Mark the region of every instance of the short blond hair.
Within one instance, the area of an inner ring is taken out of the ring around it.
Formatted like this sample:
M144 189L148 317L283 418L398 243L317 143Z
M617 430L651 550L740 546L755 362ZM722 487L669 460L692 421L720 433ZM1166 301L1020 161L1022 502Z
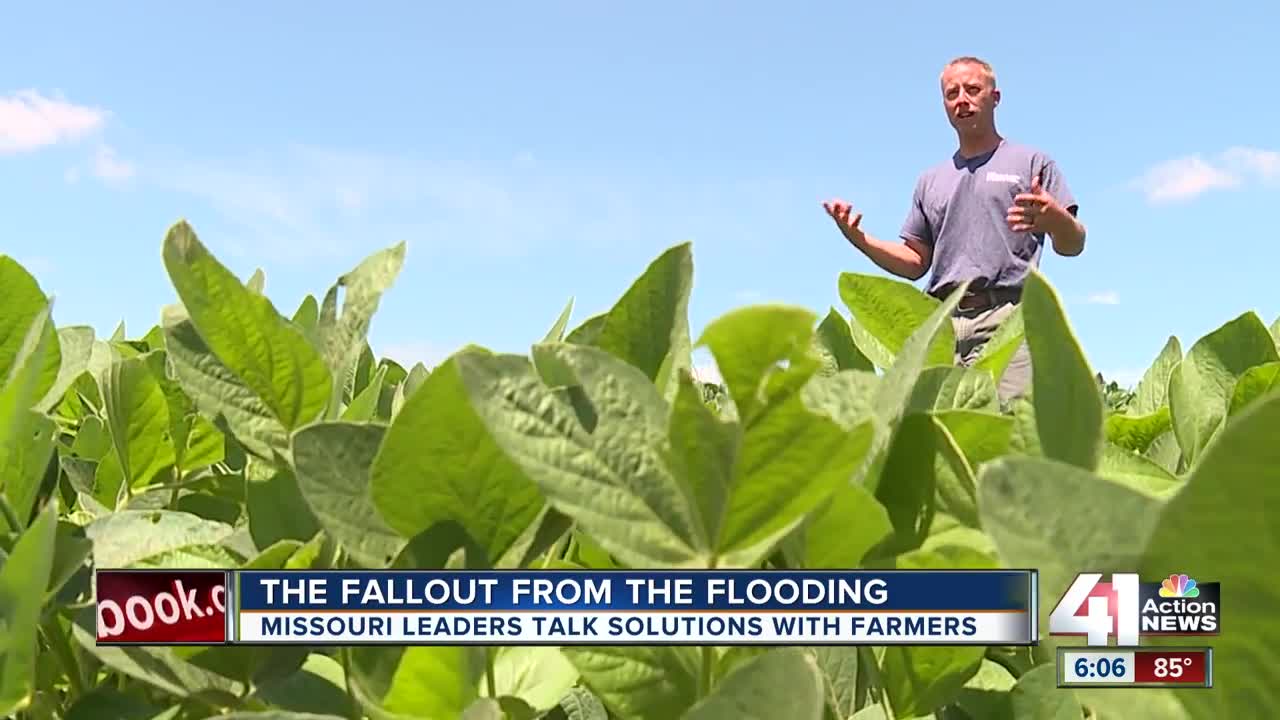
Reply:
M996 74L992 65L983 59L973 56L961 56L953 59L946 64L939 76L939 83L948 68L958 65L963 65L970 64L980 66L993 88L997 86L996 78Z

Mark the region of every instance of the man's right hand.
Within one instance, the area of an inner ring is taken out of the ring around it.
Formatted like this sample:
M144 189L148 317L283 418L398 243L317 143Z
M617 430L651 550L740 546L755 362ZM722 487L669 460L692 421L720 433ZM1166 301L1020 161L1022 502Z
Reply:
M823 203L823 207L833 219L840 230L847 240L857 246L865 242L865 235L859 226L862 218L862 213L857 213L850 217L852 210L851 205L843 200L835 199Z

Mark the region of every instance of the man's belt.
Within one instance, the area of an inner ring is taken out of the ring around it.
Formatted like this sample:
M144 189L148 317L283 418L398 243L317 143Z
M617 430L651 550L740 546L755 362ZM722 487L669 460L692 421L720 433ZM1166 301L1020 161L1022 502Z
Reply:
M997 288L969 290L960 300L958 307L963 310L984 310L1012 302L1016 303L1021 299L1022 290L1019 286L1011 288Z

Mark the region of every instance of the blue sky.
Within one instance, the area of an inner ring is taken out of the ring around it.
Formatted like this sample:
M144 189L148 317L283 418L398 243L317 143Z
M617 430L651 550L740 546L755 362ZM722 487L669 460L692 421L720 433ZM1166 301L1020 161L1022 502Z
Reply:
M1243 311L1256 310L1268 324L1280 313L1274 209L1280 192L1280 97L1274 92L1280 10L1265 4L1016 4L988 15L923 1L898 5L697 3L396 3L291 2L15 4L5 9L0 73L0 251L20 259L57 298L58 324L91 324L104 336L123 318L134 336L146 331L174 297L159 256L164 230L185 216L215 253L243 277L262 266L269 295L285 313L372 251L405 239L408 264L374 321L371 339L380 355L434 362L470 341L503 351L523 351L546 331L570 296L576 297L575 322L608 307L650 260L672 244L694 242L693 328L742 303L781 300L822 312L836 304L839 271L880 272L841 238L819 205L824 198L842 196L865 214L864 227L881 236L897 235L917 173L952 153L956 141L941 109L937 73L951 56L977 53L994 63L1004 95L997 121L1006 137L1043 148L1061 164L1091 232L1086 253L1074 259L1047 256L1043 269L1058 288L1094 367L1133 382L1172 333L1190 342Z

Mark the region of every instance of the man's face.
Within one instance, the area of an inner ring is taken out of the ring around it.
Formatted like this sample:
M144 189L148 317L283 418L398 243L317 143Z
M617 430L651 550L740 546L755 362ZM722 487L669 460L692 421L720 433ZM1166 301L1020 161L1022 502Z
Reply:
M994 126L994 109L999 97L999 91L993 88L982 67L974 64L959 64L947 68L942 75L941 81L944 104L950 123L960 132L982 131Z

